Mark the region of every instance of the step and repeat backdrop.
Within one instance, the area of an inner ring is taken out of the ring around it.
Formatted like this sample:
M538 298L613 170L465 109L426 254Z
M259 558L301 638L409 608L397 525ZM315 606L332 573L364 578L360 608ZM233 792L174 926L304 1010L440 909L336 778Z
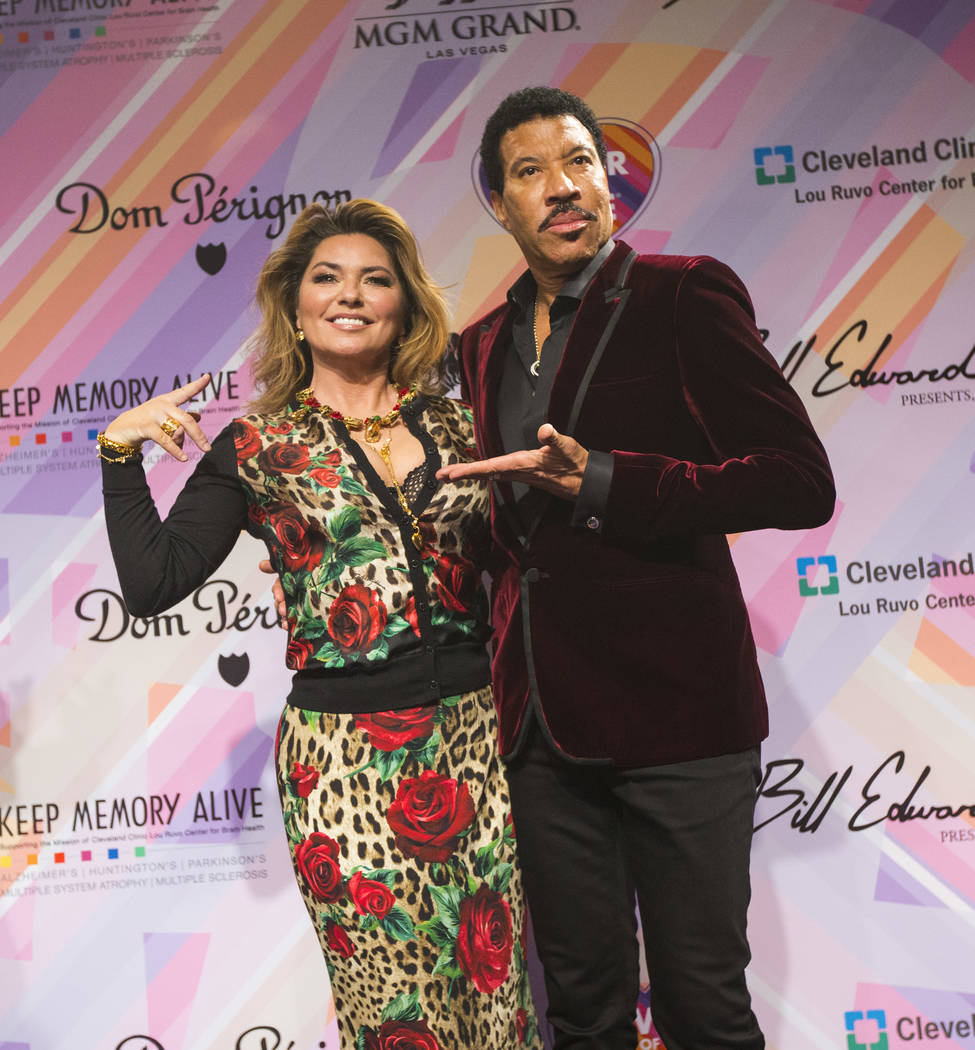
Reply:
M432 272L448 287L458 329L498 302L520 269L519 252L488 211L475 153L486 116L510 89L541 82L583 95L604 124L619 235L642 252L707 253L725 260L747 281L768 346L805 402L833 459L840 497L832 523L811 533L763 532L732 537L771 702L753 862L751 989L772 1049L975 1048L975 9L969 0L127 0L0 0L0 1043L0 1050L338 1050L326 970L292 876L269 762L287 676L259 548L246 537L210 582L166 615L139 620L124 609L105 539L93 438L118 411L207 371L214 377L200 401L211 437L245 407L253 391L244 344L256 321L252 295L260 265L305 203L371 196L398 208L417 233ZM160 506L169 506L188 470L150 453L148 475ZM659 1047L644 988L636 1019L641 1050Z

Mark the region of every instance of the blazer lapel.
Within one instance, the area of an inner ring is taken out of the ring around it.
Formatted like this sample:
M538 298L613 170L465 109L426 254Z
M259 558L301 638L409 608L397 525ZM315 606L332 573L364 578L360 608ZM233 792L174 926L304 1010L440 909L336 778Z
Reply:
M589 385L614 331L631 290L624 287L631 266L638 254L619 240L606 262L593 279L580 304L554 381L549 408L549 419L558 432L573 435Z
M510 308L506 308L491 323L483 325L479 333L477 342L478 398L475 414L479 421L478 442L482 458L493 458L504 454L499 421L499 393L507 348L510 342L513 320ZM507 549L513 560L517 561L525 542L524 529L514 509L514 494L511 482L492 482L490 486L496 539ZM507 528L499 527L502 520Z
M477 391L480 403L478 407L479 429L478 437L482 458L491 458L504 454L499 423L498 401L506 348L511 336L512 321L510 308L504 310L489 324L482 326L478 338L476 362L478 373Z
M593 279L580 304L554 381L547 417L560 433L572 435L589 385L631 291L623 286L637 253L620 241ZM503 454L499 423L498 396L506 351L511 339L512 318L510 309L505 309L494 322L484 327L479 334L478 359L482 430L480 437L482 455L487 458ZM529 541L554 496L537 489L515 509L511 483L494 483L492 487L496 510L506 518L523 548Z
M571 436L574 432L590 382L611 338L631 290L623 286L637 253L622 242L618 242L609 257L593 279L580 304L554 381L548 409L548 419L559 433ZM538 489L525 503L524 536L530 539L555 496Z

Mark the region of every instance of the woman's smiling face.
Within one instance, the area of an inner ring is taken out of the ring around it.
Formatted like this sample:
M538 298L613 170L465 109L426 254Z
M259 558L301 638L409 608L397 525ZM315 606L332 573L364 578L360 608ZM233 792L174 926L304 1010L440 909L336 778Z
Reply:
M319 244L302 278L298 294L297 325L303 330L314 360L324 363L329 359L363 356L363 363L388 359L391 349L404 330L407 311L406 295L388 250L375 239L365 234L344 234L326 238Z

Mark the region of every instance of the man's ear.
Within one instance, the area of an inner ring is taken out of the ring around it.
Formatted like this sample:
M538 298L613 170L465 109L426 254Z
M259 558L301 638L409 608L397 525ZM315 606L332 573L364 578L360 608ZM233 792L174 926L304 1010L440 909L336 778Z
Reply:
M498 220L504 228L510 232L510 228L508 222L506 208L504 203L502 194L492 190L490 195L492 207Z

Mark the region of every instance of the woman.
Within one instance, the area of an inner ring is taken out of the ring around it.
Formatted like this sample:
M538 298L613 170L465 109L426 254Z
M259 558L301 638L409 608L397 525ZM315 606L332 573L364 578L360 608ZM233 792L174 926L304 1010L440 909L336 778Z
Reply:
M286 592L289 635L286 664L296 672L276 736L276 766L284 820L299 887L322 944L345 1050L540 1047L525 965L521 889L504 776L497 756L486 642L485 604L476 567L487 532L488 496L481 482L439 483L435 471L475 454L469 410L436 393L448 326L442 298L423 268L412 234L395 211L359 199L329 210L311 204L263 267L256 294L263 318L254 338L259 396L252 414L236 420L209 445L193 413L181 407L204 387L208 376L123 413L99 436L109 536L126 603L135 615L154 615L188 595L218 567L243 528L263 540ZM142 442L152 439L180 461L185 435L206 452L164 522L159 521L140 464Z

